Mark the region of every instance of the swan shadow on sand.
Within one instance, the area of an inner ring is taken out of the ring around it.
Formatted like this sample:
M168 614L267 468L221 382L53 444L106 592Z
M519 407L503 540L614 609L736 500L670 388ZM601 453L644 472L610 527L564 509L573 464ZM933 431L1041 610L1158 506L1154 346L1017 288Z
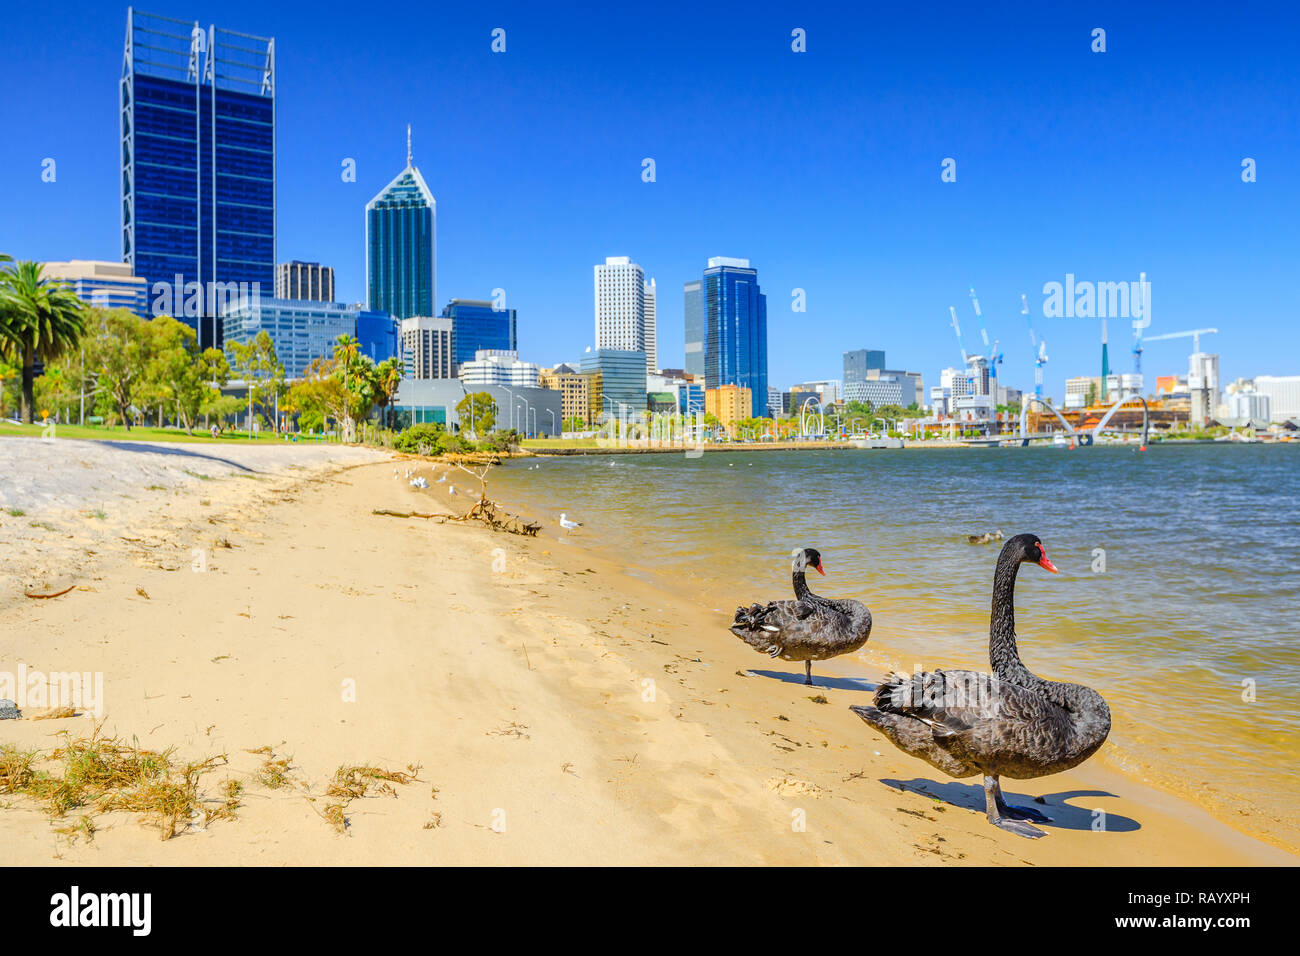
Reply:
M1070 790L1043 795L1044 805L1027 796L1019 802L1036 808L1050 817L1052 821L1038 824L1044 828L1082 831L1093 830L1095 807L1070 804L1071 800L1093 797L1115 797L1115 794L1102 790ZM982 784L969 784L956 781L937 782L926 778L914 778L906 781L890 778L879 781L889 787L939 799L952 806L984 813L986 806L986 794ZM1106 811L1104 831L1123 833L1141 830L1141 824L1134 819Z
M811 687L874 693L877 685L867 679L831 677L820 675L815 678ZM808 687L804 675L793 672L751 669L746 672L752 675Z
M245 472L256 474L255 470L232 460L191 450L175 445L154 444L146 442L108 440L100 443L119 450L132 452L183 456L208 460L221 463Z

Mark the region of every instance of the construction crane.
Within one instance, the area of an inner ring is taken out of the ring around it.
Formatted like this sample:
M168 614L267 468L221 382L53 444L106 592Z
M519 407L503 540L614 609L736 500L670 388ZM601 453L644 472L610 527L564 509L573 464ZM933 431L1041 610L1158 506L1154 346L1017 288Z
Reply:
M1201 329L1169 333L1147 337L1145 341L1149 342L1153 341L1192 337L1194 341L1194 353L1200 353L1199 340L1200 335L1215 334L1219 333L1217 328L1203 328Z
M996 403L997 391L997 365L1002 363L1003 357L998 350L999 341L995 339L991 345L975 290L971 288L969 292L980 328L980 332L983 344L988 350L986 358L989 367L990 385L990 393Z
M1142 370L1141 366L1142 346L1142 330L1150 326L1151 320L1148 298L1146 292L1148 286L1145 272L1140 272L1138 288L1141 295L1141 308L1134 310L1143 317L1135 318L1132 324L1134 340L1133 350L1134 360L1134 371L1137 381L1141 382Z
M1026 317L1031 343L1035 356L1035 398L1041 401L1043 388L1044 368L1048 361L1045 340L1040 340L1035 332L1026 295L1022 294L1022 308L1021 313Z

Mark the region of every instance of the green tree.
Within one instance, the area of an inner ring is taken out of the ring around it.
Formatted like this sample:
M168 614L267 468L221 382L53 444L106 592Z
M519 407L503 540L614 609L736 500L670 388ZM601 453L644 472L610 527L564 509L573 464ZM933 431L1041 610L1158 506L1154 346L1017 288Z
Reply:
M94 386L92 390L101 406L105 405L130 430L138 396L146 391L154 341L148 321L124 309L91 309L89 320L90 330L85 342L86 372Z
M378 387L375 397L375 403L380 409L384 416L384 427L389 427L390 423L387 419L387 411L391 408L405 373L405 366L403 360L399 357L391 357L379 363L375 371L375 379Z
M343 421L350 401L344 390L341 377L335 374L335 363L332 359L318 358L311 363L302 379L291 386L285 399L287 410L298 415L299 428L312 431L325 429L330 417L339 422Z
M470 434L475 436L487 434L493 427L497 410L496 404L490 393L482 391L468 394L457 404L456 409L462 426L469 425Z
M0 272L0 351L8 357L21 359L22 390L21 395L21 419L26 424L33 424L35 368L36 362L51 363L75 348L84 334L86 322L85 304L61 284L45 280L41 263L21 261L7 266Z
M251 341L245 342L232 341L227 344L233 358L232 371L251 386L249 399L251 403L264 409L277 397L284 394L285 380L285 371L277 356L273 341L267 330L261 330Z
M224 396L220 389L229 382L231 369L225 354L219 349L211 347L202 351L198 361L200 379L206 384L200 409L205 418L204 427L208 427L212 416L217 415L220 420L238 411L238 399L233 396ZM231 411L231 402L235 403L235 407Z
M360 342L353 336L345 334L339 336L333 351L333 356L337 371L341 377L345 398L344 423L344 441L352 441L351 388L351 381L354 363L360 358Z
M359 424L367 418L376 401L381 388L378 377L377 367L370 357L359 355L340 366L336 371L343 383L346 400L345 416L352 426ZM344 371L349 365L351 371Z
M149 323L154 340L149 373L151 380L166 402L175 408L178 420L188 435L192 435L195 422L212 390L206 374L208 366L198 347L196 330L170 316L160 315Z

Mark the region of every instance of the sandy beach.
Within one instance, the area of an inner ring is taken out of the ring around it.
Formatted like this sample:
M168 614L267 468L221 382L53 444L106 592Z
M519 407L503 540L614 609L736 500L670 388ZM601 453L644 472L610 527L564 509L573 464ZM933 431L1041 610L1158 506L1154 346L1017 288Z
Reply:
M199 445L175 447L0 440L0 671L103 673L103 731L190 760L226 756L199 781L203 798L217 806L228 778L244 785L234 818L181 825L171 840L130 811L95 812L94 838L71 837L27 796L0 797L0 839L7 862L24 865L215 864L696 864L1294 865L1298 858L1240 833L1182 800L1086 765L1068 774L1003 785L1019 802L1041 796L1053 821L1044 840L1028 841L987 826L978 780L953 781L886 744L847 709L866 700L881 674L856 657L819 665L817 687L803 686L801 666L759 657L727 632L731 608L716 610L633 577L583 533L561 537L552 514L536 539L373 512L462 512L474 479L446 466L362 449ZM416 770L416 778L346 802L342 834L328 821L329 783L339 766ZM42 752L59 745L58 733L89 734L96 718L86 712L74 718L0 721L0 743ZM289 763L283 786L265 785L263 748ZM418 468L431 487L412 489L401 472ZM56 599L25 597L72 587Z

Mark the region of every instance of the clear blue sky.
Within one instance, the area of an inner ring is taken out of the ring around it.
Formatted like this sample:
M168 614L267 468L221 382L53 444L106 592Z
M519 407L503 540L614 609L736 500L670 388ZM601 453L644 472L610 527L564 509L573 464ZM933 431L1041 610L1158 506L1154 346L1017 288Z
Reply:
M1221 353L1225 381L1240 375L1298 373L1300 200L1300 17L1293 5L1076 3L910 5L916 9L831 12L811 4L586 4L503 4L275 3L153 0L141 10L276 38L278 62L278 256L333 264L341 300L364 299L363 204L403 166L406 122L413 123L415 157L438 201L438 297L485 297L501 286L518 312L522 357L544 363L575 359L592 340L592 266L608 255L630 255L659 281L661 364L681 365L682 287L714 255L750 257L768 297L770 374L773 384L840 376L844 349L886 348L890 365L922 371L927 387L959 357L947 306L956 306L972 350L979 340L966 289L973 284L1006 356L1002 381L1032 388L1032 356L1018 297L1026 292L1049 348L1048 391L1060 396L1067 375L1098 373L1099 322L1041 316L1042 285L1071 273L1092 281L1134 280L1145 270L1153 286L1153 333L1214 325L1222 330L1205 345ZM0 248L24 259L119 258L117 101L126 11L124 3L9 4L0 55ZM1152 343L1143 360L1148 375L1186 371L1187 341ZM1128 328L1111 322L1112 367L1131 370ZM507 53L490 52L492 28L507 29ZM1107 29L1107 53L1090 52L1092 28ZM1242 157L1258 161L1258 182L1241 182ZM939 181L944 157L957 159L957 183ZM41 183L42 158L57 159L57 182ZM358 183L340 181L343 158L357 160ZM793 28L806 29L808 53L790 51ZM657 183L641 182L642 158L656 159ZM793 288L807 290L807 313L790 311Z

